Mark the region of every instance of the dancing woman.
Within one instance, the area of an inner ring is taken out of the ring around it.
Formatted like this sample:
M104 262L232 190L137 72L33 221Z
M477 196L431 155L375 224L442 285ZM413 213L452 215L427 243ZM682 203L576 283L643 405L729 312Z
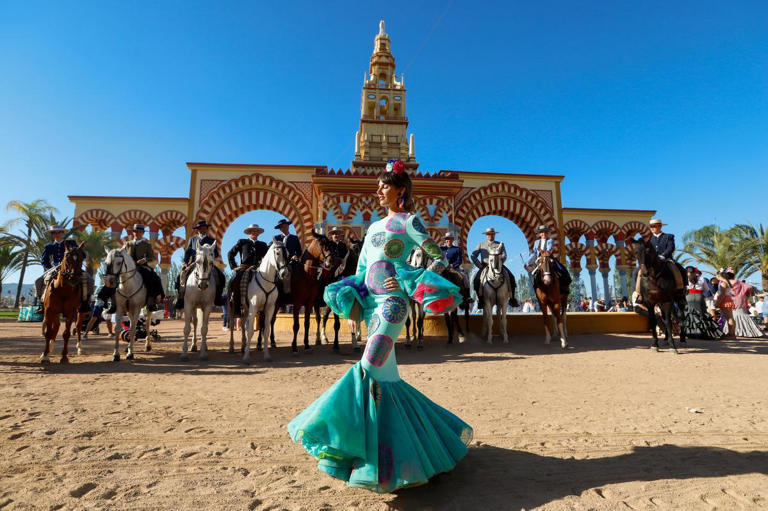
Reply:
M291 438L318 459L318 468L332 476L347 481L349 485L383 493L405 487L423 484L433 475L451 470L465 454L473 433L472 428L450 412L434 403L399 377L393 346L407 319L407 295L422 303L426 311L435 314L450 312L462 301L459 289L439 275L447 266L441 250L428 235L421 221L413 213L412 183L401 160L389 160L386 172L380 175L377 196L380 204L388 209L388 215L369 227L359 259L356 274L328 286L323 294L326 302L341 318L364 319L367 325L368 339L362 359L328 390L290 422L288 428ZM405 259L415 246L419 246L435 261L426 269L416 269L406 264Z

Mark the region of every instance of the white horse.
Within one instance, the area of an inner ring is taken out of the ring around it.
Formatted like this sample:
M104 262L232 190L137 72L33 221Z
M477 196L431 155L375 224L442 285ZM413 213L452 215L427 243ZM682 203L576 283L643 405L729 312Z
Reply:
M196 257L194 262L195 268L188 276L186 282L186 289L184 297L184 342L180 359L186 362L189 358L187 352L188 341L190 330L193 329L193 338L191 351L197 351L197 327L200 322L201 345L200 350L200 360L208 360L207 339L209 316L214 304L216 287L213 273L215 240L213 244L205 244L196 249Z
M250 364L250 349L255 327L256 315L257 311L261 316L263 325L262 330L264 361L270 361L271 357L269 353L270 343L270 337L272 326L270 319L273 317L278 296L278 280L290 279L290 269L287 263L287 251L282 243L273 242L260 264L255 276L248 284L247 291L248 303L247 339L243 347L243 356L242 363ZM230 336L230 353L234 353L234 343Z
M125 315L129 316L130 324L127 339L129 343L126 357L129 361L134 359L133 347L136 327L141 309L146 305L147 290L141 276L138 271L135 263L125 247L118 249L105 249L107 254L105 262L107 276L112 276L117 279L117 289L112 299L115 300L116 310L116 318L121 318ZM122 322L120 319L114 327L115 340L113 356L113 362L120 361L119 346ZM145 351L151 351L151 344L148 335L145 342Z
M488 265L481 277L481 287L483 291L484 309L483 308L484 322L483 330L487 335L487 343L492 344L493 328L493 313L492 309L495 304L496 308L496 313L504 344L509 343L507 331L507 306L509 298L509 287L503 269L503 265L498 249L499 245L489 248Z

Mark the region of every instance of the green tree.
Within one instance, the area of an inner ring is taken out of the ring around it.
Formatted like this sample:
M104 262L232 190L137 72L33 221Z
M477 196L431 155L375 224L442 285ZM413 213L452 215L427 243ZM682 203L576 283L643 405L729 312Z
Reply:
M2 242L0 245L0 294L2 293L3 287L3 281L12 273L18 270L21 268L24 252L20 249L18 245L8 242Z
M737 242L743 252L746 263L745 278L755 273L759 273L762 281L762 287L764 292L768 292L768 230L761 223L756 227L750 224L738 224L733 228Z
M83 247L86 255L86 271L93 277L100 267L105 255L105 249L113 248L117 245L108 232L96 230L76 229L74 237L78 243L85 243Z
M744 244L740 242L735 229L722 230L716 225L708 225L687 233L683 237L684 246L682 252L690 256L697 263L708 266L716 271L725 267L733 267L737 278L743 278L749 267L745 255Z
M31 202L11 201L6 205L6 210L16 213L19 216L11 220L12 223L21 222L24 224L23 235L23 252L18 285L14 304L14 308L18 308L19 300L23 284L26 269L29 263L29 247L32 243L33 232L35 224L40 222L45 215L54 213L58 210L42 199L38 199Z

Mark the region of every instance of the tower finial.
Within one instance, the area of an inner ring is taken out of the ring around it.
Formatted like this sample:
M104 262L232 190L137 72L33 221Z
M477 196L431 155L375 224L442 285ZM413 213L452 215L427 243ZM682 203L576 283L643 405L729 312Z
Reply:
M383 19L382 19L379 24L379 35L381 35L385 34L385 23Z

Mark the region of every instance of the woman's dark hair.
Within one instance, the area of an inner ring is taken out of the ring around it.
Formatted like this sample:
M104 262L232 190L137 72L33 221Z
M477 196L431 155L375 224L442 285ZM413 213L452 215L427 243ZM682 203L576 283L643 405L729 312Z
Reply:
M386 171L379 176L379 182L398 188L404 188L402 208L409 212L414 212L415 206L413 199L412 184L411 179L407 172L398 173Z

